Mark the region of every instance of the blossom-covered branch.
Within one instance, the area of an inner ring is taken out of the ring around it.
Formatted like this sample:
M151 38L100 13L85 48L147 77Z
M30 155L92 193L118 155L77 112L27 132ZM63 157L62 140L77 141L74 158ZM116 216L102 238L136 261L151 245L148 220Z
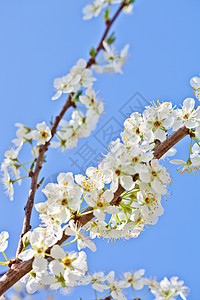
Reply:
M175 159L170 163L181 165L182 171L186 170L196 172L200 165L200 106L195 109L195 100L191 98L185 99L181 108L173 107L171 102L158 102L146 107L142 115L134 111L125 121L123 131L118 139L110 143L107 154L103 157L96 168L92 166L87 169L84 176L80 174L74 176L71 172L58 174L57 183L48 183L42 191L47 198L45 202L38 203L34 206L40 215L41 225L31 231L30 221L36 189L41 185L42 179L38 184L38 177L49 146L64 150L76 146L79 138L89 136L90 132L95 129L99 117L103 110L103 104L99 100L93 87L93 83L96 79L90 67L97 72L122 73L122 69L128 49L128 45L118 53L113 46L114 36L107 36L111 26L122 10L130 12L133 0L94 0L92 4L87 6L83 9L84 19L89 19L102 13L106 24L106 29L96 49L91 49L89 62L81 59L71 68L68 74L54 80L54 87L56 92L51 100L57 100L64 94L69 94L66 102L60 113L51 124L51 129L44 122L37 124L35 129L18 123L17 137L13 142L16 148L6 151L1 168L4 173L4 183L8 190L9 196L13 200L13 184L27 177L31 177L31 187L28 200L25 209L25 218L16 256L16 258L9 260L5 253L8 243L9 234L4 230L0 235L0 249L5 259L0 265L10 267L9 271L4 274L0 280L0 296L19 280L26 284L26 290L32 295L41 286L56 290L61 289L68 292L72 287L91 284L95 291L95 296L97 300L97 292L107 292L99 299L107 299L126 300L125 290L131 286L135 299L141 298L150 291L155 295L156 299L174 299L179 296L185 300L188 290L178 278L165 279L160 282L144 277L144 270L125 273L122 280L116 280L114 270L106 275L102 272L89 275L87 265L87 254L81 249L88 248L92 251L96 251L96 246L93 240L102 237L112 240L136 238L148 227L157 224L159 217L165 212L162 203L162 197L167 194L169 185L171 181L169 173L160 160L167 156L174 156L177 150L172 147L188 135L190 139L189 154L186 161ZM19 153L25 143L30 143L34 159L23 163L19 157ZM196 97L199 98L199 77L194 77L191 81ZM62 119L68 108L73 106L74 110L70 122ZM111 4L121 3L114 16L110 19ZM145 285L149 288L142 295L136 296L135 291L142 289ZM77 247L77 251L69 252L67 248L70 243ZM102 59L97 62L97 54L102 50ZM15 178L11 179L9 173L11 169ZM27 174L21 177L21 169ZM57 137L57 141L51 140Z
M31 186L27 203L25 207L25 214L22 231L19 242L18 247L16 254L18 255L21 251L23 247L22 239L23 235L31 229L30 223L31 215L32 210L34 201L35 194L38 186L38 178L42 165L44 159L44 155L47 150L49 145L57 130L57 128L62 118L66 112L71 106L76 107L74 102L73 99L73 94L70 94L66 102L58 116L56 117L51 129L51 137L45 144L40 146L39 150L39 154L37 160L36 159L36 164L34 172L28 173L31 178ZM124 0L121 4L119 8L112 19L107 22L106 30L105 31L101 39L99 44L96 49L94 55L90 57L89 61L87 63L86 68L90 68L95 62L95 58L99 52L103 47L103 42L106 38L109 31L112 25L124 7L128 5L129 1Z
M137 237L140 232L146 224L156 224L159 215L163 214L163 209L160 203L160 194L165 194L167 190L165 186L169 181L165 168L159 166L155 158L159 158L189 133L192 139L196 132L199 139L198 131L200 118L199 109L195 110L193 100L186 98L182 109L173 110L171 103L163 103L157 107L147 107L142 116L134 112L124 123L125 129L121 135L124 145L118 140L111 143L110 151L99 166L99 170L92 168L87 169L87 180L80 175L76 176L77 186L74 182L71 173L61 173L58 177L58 184L49 184L43 191L48 198L47 202L37 204L36 209L40 212L42 221L46 224L46 228L37 228L23 238L24 246L31 244L35 250L26 250L18 256L26 262L28 273L33 266L34 272L38 269L38 263L44 266L43 259L40 255L57 255L52 253L53 245L60 245L70 237L76 235L73 241L77 241L79 250L87 246L95 251L95 244L82 235L80 230L85 227L90 229L91 237L102 236L113 238L123 238ZM0 280L1 285L0 292L4 292L8 285L6 279L8 275L13 280L10 286L17 280L22 268L24 276L24 263L17 263L13 262L9 271ZM85 194L84 198L88 204L93 203L92 208L81 209L81 193ZM112 176L110 190L102 190L103 182L109 184L109 176ZM167 138L166 128L172 128L179 128ZM104 223L105 212L111 214L111 218L108 224ZM114 158L114 163L108 167L108 157L111 162ZM59 224L67 223L63 228ZM97 195L93 194L97 188ZM190 128L197 127L196 131ZM96 220L91 221L95 215ZM139 145L140 151L136 151ZM14 276L16 271L18 276ZM187 106L187 115L185 111Z

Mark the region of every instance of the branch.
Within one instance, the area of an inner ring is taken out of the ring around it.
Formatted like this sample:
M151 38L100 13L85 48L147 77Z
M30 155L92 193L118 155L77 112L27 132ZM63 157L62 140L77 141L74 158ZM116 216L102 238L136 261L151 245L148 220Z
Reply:
M51 129L51 134L52 136L50 140L44 145L40 146L39 153L36 163L35 171L31 173L31 186L27 203L25 207L25 215L23 223L22 231L19 240L19 242L16 254L17 257L22 250L23 248L23 243L22 239L25 233L27 233L31 228L30 222L31 218L32 209L33 207L35 195L37 188L38 177L41 170L45 152L47 151L50 144L51 139L53 138L56 132L58 125L65 113L71 106L75 107L75 105L73 101L72 100L72 94L70 94L66 102L58 116L56 117ZM123 8L127 3L127 1L125 0L120 6L115 14L112 19L107 22L107 26L98 46L97 47L95 52L95 56L91 57L90 58L87 63L87 68L89 68L95 63L95 59L100 50L103 49L103 42L105 39L112 25L122 10Z
M5 273L0 280L0 296L4 293L26 274L31 271L32 267L33 258L27 261L13 264L12 263L10 270ZM182 139L189 134L189 130L183 125L182 127L170 135L166 140L159 144L153 149L155 158L159 159L160 158L171 148ZM115 193L112 202L113 205L117 205L121 200L120 195L124 192L124 188L120 185L119 185L118 189ZM90 221L94 216L92 212L90 214L84 215L79 218L79 222L83 225L84 225ZM63 233L63 237L56 244L60 245L70 237L64 234ZM85 210L85 212L88 212L92 210L90 207ZM47 251L47 253L50 253L50 247Z

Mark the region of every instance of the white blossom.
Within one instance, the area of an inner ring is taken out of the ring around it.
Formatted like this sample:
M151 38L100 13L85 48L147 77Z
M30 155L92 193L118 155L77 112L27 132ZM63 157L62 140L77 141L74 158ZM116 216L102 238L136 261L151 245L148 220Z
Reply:
M33 130L30 135L31 135L31 137L35 140L37 140L37 146L42 145L43 145L51 139L51 131L49 127L47 126L45 122L41 122L43 123L38 123L36 126L37 130Z

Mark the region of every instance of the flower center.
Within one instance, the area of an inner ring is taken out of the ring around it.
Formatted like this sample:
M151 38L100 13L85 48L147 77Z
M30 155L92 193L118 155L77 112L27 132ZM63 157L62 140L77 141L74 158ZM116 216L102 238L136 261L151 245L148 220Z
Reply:
M152 171L152 174L155 178L157 175L158 174L154 171Z
M62 199L61 204L61 205L65 206L68 202L68 201L66 198Z
M139 134L140 132L139 128L136 129L136 134Z
M135 163L139 161L139 158L137 157L133 157L132 160L133 163Z
M183 119L187 120L189 118L189 114L187 112L183 117Z
M41 134L43 138L47 138L48 137L48 133L46 132L42 132L42 134Z
M71 259L69 257L65 257L63 261L63 262L65 266L69 266L71 263Z
M160 127L161 126L161 122L157 120L157 121L154 122L154 127Z
M103 207L103 206L102 202L97 202L97 207L101 207L99 208Z
M121 170L117 169L116 171L115 169L115 174L118 176L122 175L121 174Z

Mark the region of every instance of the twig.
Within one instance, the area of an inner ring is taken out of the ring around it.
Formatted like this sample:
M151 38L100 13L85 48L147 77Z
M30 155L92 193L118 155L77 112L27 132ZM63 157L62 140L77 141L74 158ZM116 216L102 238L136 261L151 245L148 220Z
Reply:
M31 186L27 203L25 207L25 215L23 223L22 231L19 240L19 242L16 254L17 257L22 250L23 248L23 241L22 239L25 233L26 233L31 229L30 222L32 210L34 202L35 195L37 188L38 184L37 183L39 174L42 167L43 159L44 159L44 155L47 150L51 140L47 142L46 143L46 144L41 146L39 150L39 155L37 159L36 164L35 171L31 173ZM101 49L103 49L103 42L105 39L112 25L126 4L125 0L120 6L117 11L113 17L107 24L105 31L95 52L95 56L91 57L90 58L87 64L87 68L90 68L95 62L95 58ZM74 102L72 100L72 94L70 94L66 102L58 116L56 117L51 129L51 135L52 135L51 139L53 138L55 134L60 121L64 115L67 110L72 106L76 107L75 106Z

